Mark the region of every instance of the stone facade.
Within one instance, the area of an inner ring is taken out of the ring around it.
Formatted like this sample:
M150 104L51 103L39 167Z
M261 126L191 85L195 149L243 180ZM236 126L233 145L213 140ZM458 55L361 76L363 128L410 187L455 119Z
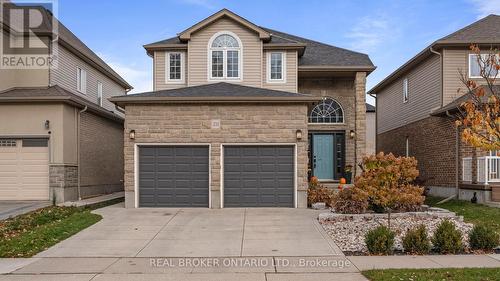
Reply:
M344 112L344 123L340 124L318 124L310 123L308 126L309 131L340 131L345 133L345 165L351 165L357 168L357 163L361 162L362 158L366 152L365 143L366 145L366 116L365 93L366 73L362 72L359 72L353 77L323 78L303 78L299 80L299 93L309 94L321 97L330 97L337 101L341 106ZM355 132L355 137L351 139L350 134L351 130ZM355 174L361 171L355 170ZM309 112L312 106L311 104Z
M238 143L247 144L270 144L274 143L287 144L295 144L297 149L297 206L304 209L307 205L306 192L308 186L307 175L308 156L307 151L307 137L297 140L296 131L301 129L303 136L307 136L307 108L306 104L282 104L257 103L253 104L188 104L126 105L125 133L135 129L135 140L131 140L126 134L124 138L126 207L134 207L134 145L142 143L167 143L174 144L197 143L210 144L211 202L211 208L220 208L221 170L221 145ZM220 120L221 124L220 129L211 129L211 121L215 119Z
M123 124L119 122L113 121L88 112L81 113L80 122L80 186L81 197L84 198L100 194L107 194L123 190Z
M49 195L51 200L57 203L61 203L67 201L73 201L78 199L78 166L74 165L49 165L49 186L50 190Z

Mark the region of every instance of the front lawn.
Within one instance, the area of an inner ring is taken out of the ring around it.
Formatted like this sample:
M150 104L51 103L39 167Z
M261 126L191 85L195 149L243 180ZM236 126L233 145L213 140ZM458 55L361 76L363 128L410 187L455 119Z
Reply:
M444 268L442 269L395 269L373 270L363 271L362 274L369 279L373 281L392 281L396 280L401 281L426 281L430 280L451 281L488 281L499 280L500 272L500 268L468 268L462 269Z
M463 216L465 221L470 223L477 224L483 224L488 226L494 229L500 233L500 208L489 207L485 205L479 204L474 204L467 201L457 200L451 200L442 204L436 204L444 198L433 197L427 196L425 204L436 207L447 209L455 213L460 216Z
M118 203L124 199L119 199L97 204L89 207L60 207L52 206L44 208L6 220L0 221L0 258L15 257L30 257L46 249L67 238L92 225L102 219L100 215L91 213L91 210Z

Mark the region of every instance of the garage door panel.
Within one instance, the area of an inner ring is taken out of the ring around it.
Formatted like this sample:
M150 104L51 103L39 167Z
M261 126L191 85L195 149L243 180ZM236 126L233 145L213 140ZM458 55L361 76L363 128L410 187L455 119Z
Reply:
M148 207L208 207L209 169L208 165L209 161L208 156L209 154L207 146L151 146L151 147L139 147L139 199L140 197L139 206ZM141 184L144 177L150 179L144 187ZM142 190L145 186L147 189L147 194ZM142 198L141 194L148 195ZM143 157L143 150L146 156L147 157Z
M0 200L49 200L49 153L47 140L41 139L37 140L23 140L7 141L15 146L0 146ZM1 141L0 144L5 144L5 141Z
M254 145L256 146L228 146L224 147L224 183L223 190L225 207L294 207L294 146L288 146L270 145L262 146Z

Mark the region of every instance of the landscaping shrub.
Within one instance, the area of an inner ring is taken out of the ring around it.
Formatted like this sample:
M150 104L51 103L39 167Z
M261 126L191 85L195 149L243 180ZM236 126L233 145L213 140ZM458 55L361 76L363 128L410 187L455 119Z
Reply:
M462 234L455 226L452 222L448 220L444 220L444 221L440 223L433 236L432 241L434 247L437 252L444 254L454 254L462 250Z
M391 254L393 249L394 243L395 234L388 227L384 226L380 226L368 232L365 237L365 242L370 253L377 255Z
M408 230L402 240L403 247L406 252L413 254L419 254L421 255L429 253L431 249L431 245L425 225L421 225L413 229Z
M414 211L419 210L426 197L422 196L424 189L414 183L419 174L416 158L410 157L396 157L392 154L385 155L382 151L380 154L364 157L362 165L363 173L355 179L355 186L367 192L369 204L372 209L377 212L382 212L387 210L398 211Z
M310 181L308 190L307 195L308 201L308 205L311 205L318 202L324 202L327 206L331 207L332 206L332 202L334 195L334 191L327 188L320 184L319 183L317 178L316 177L312 177Z
M336 213L350 214L354 214L365 213L368 206L368 194L364 191L355 187L350 188L346 188L339 191L333 198L333 207Z
M490 251L497 247L500 242L499 234L493 229L489 227L482 225L476 225L469 234L469 245L472 250L477 250Z

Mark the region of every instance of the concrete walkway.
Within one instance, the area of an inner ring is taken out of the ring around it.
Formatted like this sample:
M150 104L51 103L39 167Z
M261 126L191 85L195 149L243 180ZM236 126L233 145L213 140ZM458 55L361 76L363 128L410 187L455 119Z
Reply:
M21 259L0 259L0 269L10 268L10 271L3 271L8 275L0 275L0 281L7 280L30 280L34 278L40 280L187 280L290 280L366 280L359 271L371 269L406 268L452 268L475 267L500 267L500 255L458 255L436 256L384 256L380 257L360 256L352 257L334 256L312 257L230 257L208 258L43 258ZM16 265L6 266L9 262Z
M69 201L58 205L62 206L70 206L81 207L94 204L101 203L112 200L125 197L123 190L122 192L117 192L109 194L101 195L89 198L76 201Z
M46 207L51 205L51 202L47 201L3 201L3 199L0 203L0 221L8 218L13 217L26 213L42 208Z
M156 208L124 209L122 203L95 211L104 217L101 221L68 239L37 255L37 257L232 257L255 256L264 257L287 256L334 256L343 255L340 250L317 222L318 211L303 209L256 208L252 209L190 209Z

